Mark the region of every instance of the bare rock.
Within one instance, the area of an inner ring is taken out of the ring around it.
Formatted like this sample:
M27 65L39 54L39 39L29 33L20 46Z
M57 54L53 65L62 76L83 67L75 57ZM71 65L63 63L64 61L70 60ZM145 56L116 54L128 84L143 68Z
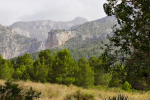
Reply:
M49 49L47 48L52 48L60 46L63 44L69 39L75 36L76 35L71 33L73 32L69 31L64 30L66 29L61 29L59 30L50 30L52 31L48 32L48 36L46 48Z

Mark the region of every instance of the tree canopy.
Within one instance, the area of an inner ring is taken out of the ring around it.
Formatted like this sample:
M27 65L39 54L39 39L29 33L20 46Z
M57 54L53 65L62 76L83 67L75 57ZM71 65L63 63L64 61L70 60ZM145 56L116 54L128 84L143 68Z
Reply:
M101 55L109 57L109 59L108 63L111 65L119 61L123 64L126 64L126 69L128 78L132 76L138 80L144 80L147 82L145 83L150 83L150 73L149 75L150 69L150 62L149 58L150 54L150 0L120 0L122 1L114 0L107 0L108 2L103 5L105 13L109 16L115 16L117 20L120 27L119 28L115 27L118 25L115 25L112 27L114 34L112 37L107 36L110 42L109 44L105 44L106 48L104 48L105 50L105 52ZM115 50L113 49L117 47L120 49Z
M143 53L147 55L149 55L150 47L150 0L122 0L119 4L119 1L117 0L107 0L108 2L103 5L105 13L109 16L110 16L114 15L117 19L118 23L120 26L120 28L116 28L116 25L113 26L113 31L115 34L111 37L107 36L110 41L110 45L107 45L109 50L114 47L120 47L120 49L115 51L116 53L114 54L122 54L120 57L122 58L126 56L123 54L130 55L134 52L135 53L141 54ZM136 55L139 56L141 55ZM125 60L124 58L123 60Z

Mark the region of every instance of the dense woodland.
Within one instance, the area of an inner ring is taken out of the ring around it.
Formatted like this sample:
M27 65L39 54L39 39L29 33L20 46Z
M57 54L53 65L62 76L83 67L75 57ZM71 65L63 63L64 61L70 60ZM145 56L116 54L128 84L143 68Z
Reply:
M22 56L19 56L15 59L9 60L11 61L2 58L1 56L0 59L0 78L6 80L10 79L19 80L29 80L37 82L41 82L43 83L45 82L63 84L68 85L73 84L80 87L89 88L95 86L117 87L123 87L126 83L127 87L124 89L128 88L129 90L131 87L129 83L127 81L131 80L132 77L128 77L128 75L127 71L124 66L119 63L116 63L114 69L112 66L111 70L112 69L109 73L106 73L107 67L105 64L106 61L102 58L102 56L97 57L95 56L92 57L87 60L83 57L78 60L79 61L74 60L70 53L67 49L61 50L52 54L50 50L48 48L47 50L41 51L40 51L38 59L34 61L31 56L31 55L26 53ZM147 89L146 86L142 85L144 86L137 89Z
M38 82L46 82L64 84L68 85L70 84L74 84L78 86L87 87L95 85L108 85L110 80L111 80L111 74L108 74L104 73L104 69L100 67L101 63L102 63L102 59L95 57L96 56L89 58L91 59L87 60L84 57L80 58L78 62L75 60L73 58L70 54L70 52L66 49L60 51L56 53L51 54L50 50L46 49L48 50L42 51L39 54L39 58L35 61L33 60L29 54L27 54L27 53L22 56L18 56L18 57L16 60L14 59L10 61L2 58L2 56L0 62L1 62L1 66L0 69L1 73L0 78L3 79L12 79L12 78L16 80L30 80ZM103 80L104 81L99 81L99 80Z

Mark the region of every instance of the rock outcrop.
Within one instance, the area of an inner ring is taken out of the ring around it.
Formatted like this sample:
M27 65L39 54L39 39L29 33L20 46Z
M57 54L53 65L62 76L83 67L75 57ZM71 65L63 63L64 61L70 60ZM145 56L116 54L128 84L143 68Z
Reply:
M45 48L45 43L40 41L41 40L26 37L18 35L15 35L15 32L13 28L5 26L0 25L0 53L4 59L10 59L14 57L16 57L21 54L28 53L32 53L37 51L44 50Z
M65 22L57 22L49 20L34 21L28 22L17 22L11 25L11 27L14 27L16 33L24 35L29 37L30 36L32 38L37 38L42 41L45 41L47 39L48 35L47 33L51 30L54 29L65 29L67 30L71 28L69 27L71 27L82 24L86 22L88 22L88 20L84 18L80 17L75 18L74 20Z
M52 48L57 47L63 44L69 39L75 36L76 35L71 32L72 31L67 31L63 29L59 29L61 30L52 30L49 32L48 33L48 37L46 46L47 50L48 48Z
M117 22L115 18L116 17L104 17L104 18L97 20L89 22L83 23L85 24L75 26L70 28L70 30L64 30L66 29L60 30L51 30L48 34L47 44L46 47L47 49L61 46L63 44L67 41L73 37L81 38L82 40L83 41L87 39L94 39L92 40L99 39L106 39L108 34L109 35L112 36L113 34L111 27L116 24L117 24ZM75 42L76 42L75 38L74 40L71 40Z

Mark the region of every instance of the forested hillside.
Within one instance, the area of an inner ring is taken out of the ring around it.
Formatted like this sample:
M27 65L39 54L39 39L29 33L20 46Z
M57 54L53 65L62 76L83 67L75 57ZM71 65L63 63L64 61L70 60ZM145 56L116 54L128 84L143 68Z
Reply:
M74 37L76 38L73 38L67 41L66 43L59 47L52 49L49 50L53 53L56 52L57 52L65 48L67 48L70 53L75 60L79 60L81 57L85 57L83 58L88 59L93 56L99 57L103 51L103 50L99 48L104 45L100 42L103 41L105 42L103 43L107 43L108 41L108 39L97 39L95 40L91 39L87 39L84 41L83 42L81 38ZM38 59L39 52L35 52L30 54L33 58L34 60Z

